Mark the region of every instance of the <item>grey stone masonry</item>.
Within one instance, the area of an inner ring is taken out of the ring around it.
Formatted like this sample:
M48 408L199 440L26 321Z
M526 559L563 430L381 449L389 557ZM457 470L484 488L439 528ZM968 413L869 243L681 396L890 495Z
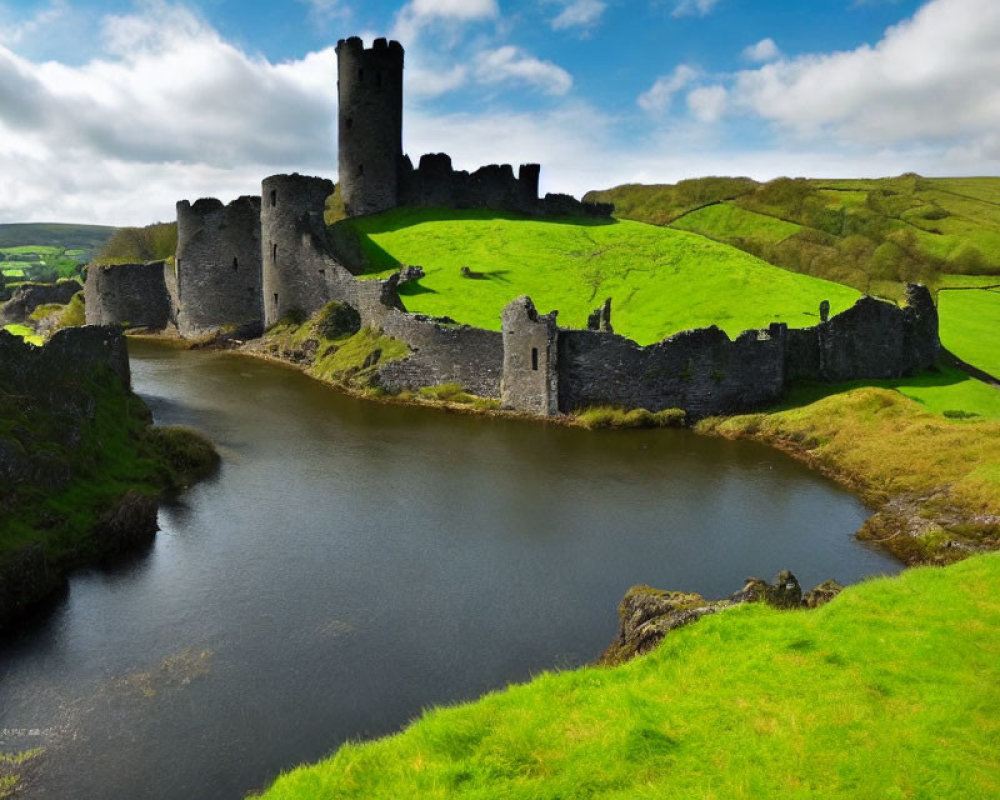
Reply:
M52 303L67 304L75 294L81 290L81 286L76 280L64 280L53 284L37 284L29 283L15 290L8 301L0 305L0 326L12 323L23 323L27 321L30 315L38 306Z
M785 389L784 353L786 329L784 325L772 325L769 329L745 332L734 340L716 326L681 332L645 348L624 337L601 331L560 331L559 411L570 412L591 406L608 405L657 411L671 408L683 408L692 419L712 414L745 411L776 400Z
M243 196L226 205L215 199L201 199L192 204L185 200L177 203L178 242L174 267L174 285L176 321L181 336L197 336L227 329L245 337L259 335L263 325L261 278L261 202L259 197Z
M504 408L549 416L559 412L560 369L559 332L556 323L557 311L541 316L528 296L521 296L509 303L501 312L504 353L503 379L501 385L501 402Z
M311 314L333 300L354 304L354 278L329 252L324 214L325 200L333 191L333 183L327 179L294 174L271 176L263 181L261 223L263 311L265 328L294 313Z
M404 52L399 42L376 38L371 49L365 49L361 38L353 37L337 43L339 112L338 117L338 156L341 197L348 214L352 216L377 213L395 207L398 203L398 172L402 159L403 78Z
M164 277L165 261L156 261L143 264L92 265L88 268L84 291L86 321L88 325L122 325L126 327L145 327L156 330L163 330L170 321L171 311Z

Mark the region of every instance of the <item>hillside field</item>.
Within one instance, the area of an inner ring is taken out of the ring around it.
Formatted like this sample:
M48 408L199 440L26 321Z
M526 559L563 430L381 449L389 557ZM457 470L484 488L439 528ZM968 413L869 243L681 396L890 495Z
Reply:
M943 345L960 358L996 377L1000 377L1000 276L958 276L950 275L943 278L938 294L938 304L941 323L941 337Z
M785 322L791 327L805 327L818 323L820 301L830 300L832 314L847 309L860 295L851 288L780 269L729 246L687 233L630 221L539 220L492 212L425 209L401 209L347 222L361 234L361 244L371 274L386 275L403 264L423 266L427 277L400 289L408 311L451 317L457 321L499 331L501 308L522 293L531 296L540 313L558 309L561 326L585 328L588 314L608 297L612 298L612 321L615 331L647 345L678 331L716 324L732 337L747 329L765 327L772 322ZM462 277L462 267L469 267L472 277Z
M707 178L683 181L675 185L625 185L586 194L586 200L615 203L615 217L654 223L694 232L739 248L786 269L838 281L875 294L898 295L900 282L918 280L933 286L944 273L1000 275L1000 178L924 178L913 173L894 178L841 180L779 178L763 185L747 178Z

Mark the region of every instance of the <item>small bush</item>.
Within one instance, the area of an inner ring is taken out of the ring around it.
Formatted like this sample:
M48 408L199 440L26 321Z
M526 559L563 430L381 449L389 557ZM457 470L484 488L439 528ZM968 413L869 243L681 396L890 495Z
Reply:
M627 411L621 407L597 406L585 409L576 415L578 422L587 429L680 427L685 424L686 416L684 411L679 409L668 409L657 412L651 412L646 409L634 409Z
M175 489L185 488L210 474L218 466L220 459L219 455L208 441L198 433L188 428L173 426L175 427L154 427L147 430L145 440L150 449L164 466L164 476L170 488Z
M419 393L420 398L464 404L472 404L475 399L472 395L466 393L461 385L457 383L448 383L439 385L420 388Z

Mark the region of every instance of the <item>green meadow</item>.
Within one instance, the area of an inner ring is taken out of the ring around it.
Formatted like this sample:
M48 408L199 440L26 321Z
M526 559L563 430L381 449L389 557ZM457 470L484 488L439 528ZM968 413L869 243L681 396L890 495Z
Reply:
M641 221L692 231L741 249L787 269L844 283L872 293L899 296L901 282L917 280L931 284L947 273L1000 275L1000 178L936 179L909 174L891 178L854 180L779 179L762 184L746 179L709 178L657 186L626 185L586 194L587 200L616 203L616 217Z
M996 377L1000 377L1000 276L957 276L949 275L942 279L938 293L938 304L940 319L940 334L943 345L960 358Z
M778 611L758 604L730 609L669 634L660 648L624 666L542 674L528 684L493 693L470 705L429 710L403 733L367 744L347 744L323 763L286 774L261 796L267 800L303 800L315 798L500 798L540 800L600 798L734 800L768 797L810 798L891 798L987 800L1000 796L997 754L1000 741L1000 599L1000 553L975 557L946 568L923 568L850 587L826 606L813 611Z
M820 301L830 300L832 314L847 309L859 295L848 287L779 269L735 248L684 232L630 221L538 220L491 212L426 209L402 209L348 222L360 235L360 243L371 273L382 276L404 264L423 266L426 277L401 289L405 305L409 311L450 317L459 322L499 330L501 309L517 295L528 294L542 313L557 309L563 327L585 327L588 314L608 297L612 298L612 322L616 331L645 345L678 331L716 324L732 337L745 330L783 321L793 328L817 324Z

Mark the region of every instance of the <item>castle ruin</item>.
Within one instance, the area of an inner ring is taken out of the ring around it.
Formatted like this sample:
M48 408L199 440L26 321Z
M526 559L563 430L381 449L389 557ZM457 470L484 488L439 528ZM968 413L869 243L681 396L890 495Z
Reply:
M792 379L840 380L897 377L931 367L939 350L937 313L926 287L909 285L905 308L865 296L845 312L806 329L789 329L783 323L743 333L734 340L716 326L678 333L646 348L612 331L610 299L592 314L587 330L559 329L555 311L540 315L529 297L517 297L503 310L501 331L489 331L407 312L397 289L401 282L420 278L419 270L407 269L384 281L355 277L359 267L334 251L324 218L325 204L335 187L329 179L291 174L265 178L260 196L238 198L227 206L212 198L177 203L178 243L174 264L96 266L89 269L85 289L87 322L163 328L172 323L183 337L223 333L243 338L256 336L290 314L312 315L333 300L356 308L363 325L406 343L411 355L378 366L376 381L389 393L455 382L474 395L499 399L505 408L547 416L595 405L685 410L691 418L750 410L779 399ZM488 208L544 217L611 216L612 206L582 203L567 195L538 196L539 165L489 165L471 173L454 170L447 154L424 155L415 169L402 149L403 47L380 38L367 50L357 37L338 42L338 121L340 194L349 217L378 213L400 206Z

